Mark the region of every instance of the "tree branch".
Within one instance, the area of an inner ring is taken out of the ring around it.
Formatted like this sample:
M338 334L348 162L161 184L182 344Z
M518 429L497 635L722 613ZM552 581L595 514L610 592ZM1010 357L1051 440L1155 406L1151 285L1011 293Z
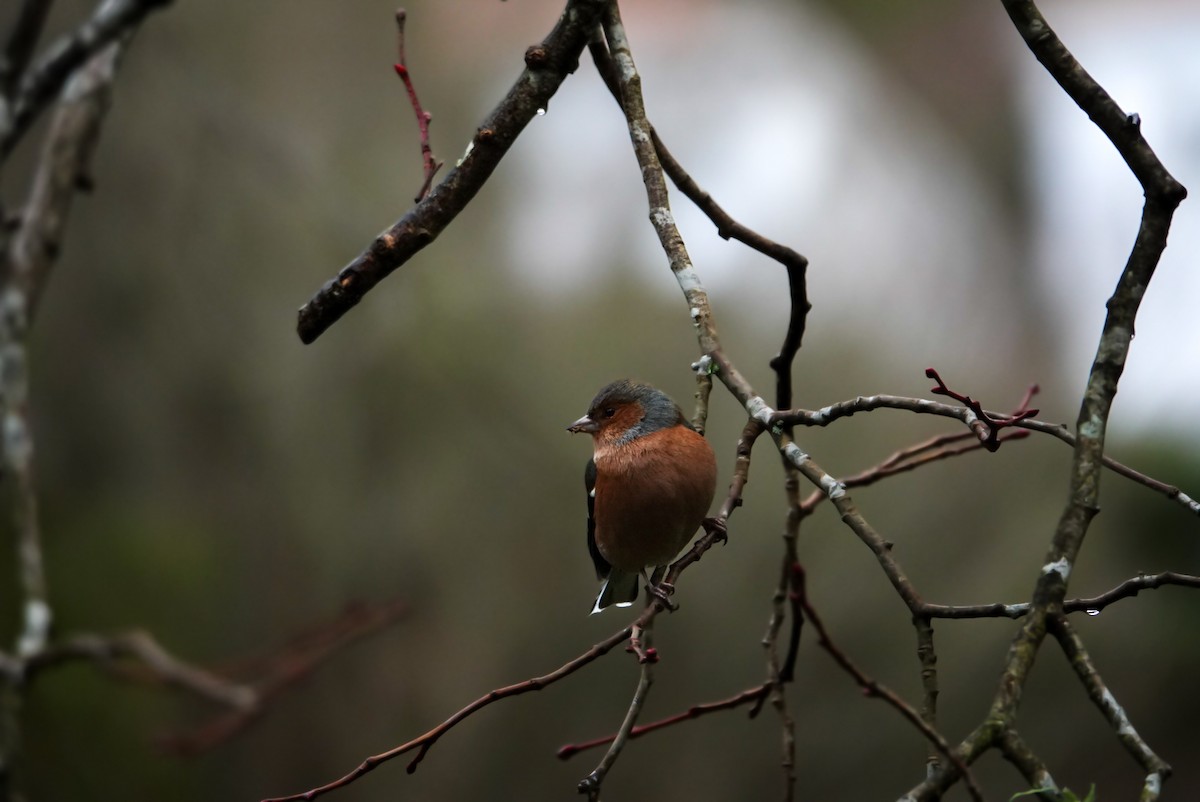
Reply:
M893 409L953 418L969 424L972 414L970 409L917 398L881 394L869 396L860 396L815 410L790 409L778 411L771 416L771 423L824 427L837 420L862 412L868 412L878 409ZM1152 490L1181 505L1191 513L1200 516L1200 502L1174 486L1143 474L1108 456L1101 456L1103 466ZM1047 434L1071 446L1076 444L1077 438L1065 425L1025 418L1012 423L1012 427ZM1004 417L1001 413L986 411L989 416Z
M566 77L576 69L579 57L604 5L604 0L570 0L555 27L540 45L529 48L525 56L526 68L511 89L480 126L462 158L437 186L407 214L375 238L368 248L325 283L299 311L297 332L303 343L311 343L365 296L367 292L435 239L477 194L526 125L546 106Z
M38 115L51 102L74 71L115 39L133 32L150 12L169 4L172 0L102 0L93 15L70 34L55 41L20 79L10 115L0 118L0 164L4 161Z
M1099 484L1108 418L1134 330L1138 307L1163 251L1174 211L1187 192L1165 169L1142 137L1137 117L1127 115L1073 57L1046 22L1032 0L1002 0L1012 22L1038 60L1065 91L1104 132L1140 182L1147 198L1134 246L1107 306L1108 311L1077 418L1069 500L1063 511L1035 587L1028 615L1009 647L1001 678L987 717L959 747L960 754L990 748L1014 725L1024 686L1046 634L1048 623L1060 617L1069 578L1091 521L1099 508ZM941 793L955 779L956 767L944 766L910 792L913 799L932 799ZM1147 790L1155 780L1160 786L1167 773L1158 771L1147 778Z

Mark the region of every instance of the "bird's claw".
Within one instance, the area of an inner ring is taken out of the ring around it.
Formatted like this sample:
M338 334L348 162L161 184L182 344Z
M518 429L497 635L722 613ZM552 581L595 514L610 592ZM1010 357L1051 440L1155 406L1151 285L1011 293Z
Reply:
M646 588L648 594L659 601L667 611L673 612L679 609L679 605L672 602L670 597L674 592L674 585L665 581L661 581L657 584L648 584Z
M701 524L707 534L713 537L714 542L726 543L728 540L728 531L726 521L720 518L705 518Z

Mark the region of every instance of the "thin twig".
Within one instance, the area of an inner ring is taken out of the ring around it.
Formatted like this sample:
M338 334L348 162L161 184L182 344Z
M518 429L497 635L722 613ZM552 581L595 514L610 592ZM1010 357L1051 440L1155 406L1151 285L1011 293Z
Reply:
M769 423L791 424L824 427L837 420L862 412L868 412L878 409L893 409L952 418L966 422L970 413L969 409L919 398L881 394L869 396L861 396L814 410L789 409L776 412ZM1200 516L1200 501L1185 494L1179 488L1143 474L1107 456L1102 456L1101 461L1105 467L1150 489L1181 505L1191 513ZM1017 429L1048 434L1073 447L1076 443L1076 436L1065 425L1032 419L1024 419L1012 424ZM986 411L989 415L1003 417L1000 413Z
M801 523L806 516L799 490L800 473L789 462L784 469L784 492L788 507L782 538L783 549L779 564L780 571L773 600L774 604L773 619L778 617L781 621L784 613L783 602L788 601L791 620L786 655L779 669L779 681L786 683L793 681L803 621L797 598L791 589L793 567L799 562L797 545Z
M928 464L961 455L982 450L985 446L979 441L968 442L952 447L946 447L947 443L960 441L973 435L962 433L936 436L925 441L897 451L879 463L856 474L841 477L839 481L847 488L867 487L891 476L911 471ZM822 490L814 490L801 504L802 516L810 515L817 506L829 498ZM1028 431L1007 432L998 438L1000 443L1027 438Z
M1140 591L1171 585L1195 588L1200 588L1200 576L1189 575L1172 572L1164 572L1152 575L1140 574L1095 597L1070 599L1063 602L1062 607L1064 613L1085 613L1095 616L1110 605L1123 599L1136 596ZM1029 615L1031 604L1027 602L1014 604L997 603L977 605L946 605L927 603L921 608L925 614L934 618L959 619L1004 617L1016 619Z
M772 706L779 718L781 729L781 764L784 786L783 802L791 802L795 799L796 777L795 742L795 723L787 705L785 685L793 681L804 619L799 596L794 590L795 568L799 563L797 545L801 522L804 516L801 507L799 491L799 472L790 464L784 463L784 494L788 505L781 542L782 548L779 564L779 576L772 598L771 613L762 643L766 653L767 678ZM779 639L783 624L789 617L790 623L784 656L780 660Z
M414 202L419 203L428 193L437 172L443 166L443 162L434 159L430 143L429 127L432 120L432 114L422 108L406 63L405 44L405 31L406 11L402 8L397 10L395 16L397 27L398 51L398 59L394 67L397 74L403 81L418 124L424 177L422 186L414 198Z
M190 732L160 738L159 745L173 754L190 755L208 750L260 719L273 699L352 644L378 632L402 618L409 609L403 598L385 602L353 604L332 621L324 622L291 639L284 647L251 659L245 659L208 669L190 663L169 652L150 633L139 630L113 635L82 633L54 640L26 659L0 653L0 672L9 683L31 684L55 668L86 661L124 681L168 686L224 707L229 711Z
M920 712L922 720L931 728L937 730L937 703L939 695L939 688L937 668L937 655L934 640L934 630L929 616L915 616L914 623L917 639L917 656L921 668L920 673L923 692L923 700ZM940 762L938 750L931 744L927 757L927 772L938 769Z
M997 437L1002 429L1016 425L1021 421L1035 416L1040 410L1024 408L1028 402L1037 391L1037 386L1033 385L1027 393L1021 409L1008 416L997 417L989 414L980 403L969 396L957 392L948 387L935 369L931 367L926 370L926 376L937 383L931 392L950 397L962 404L968 409L970 414L966 417L965 422L976 434L986 449L993 452L999 449L1000 443Z
M1147 801L1157 799L1163 783L1171 773L1171 767L1156 754L1134 728L1126 713L1104 682L1094 665L1082 641L1064 614L1050 615L1048 623L1050 632L1058 640L1071 666L1092 701L1106 718L1122 745L1147 773L1145 790L1153 790L1153 796L1142 794L1141 799Z
M558 668L546 674L488 692L427 732L387 751L368 757L351 772L333 781L301 793L269 799L263 802L287 802L315 799L333 791L347 786L384 763L409 752L419 750L408 766L409 774L414 771L436 741L460 722L492 703L514 696L540 690L572 674L610 651L629 637L632 627L625 627Z
M655 659L641 660L639 681L624 718L616 734L611 740L609 748L595 769L577 785L577 789L580 793L585 794L590 802L598 802L603 782L628 741L653 683ZM652 629L648 626L635 629L645 650L652 650Z
M633 726L627 737L631 740L650 733L714 713L738 708L750 704L754 704L749 714L752 718L757 715L771 689L770 683L764 683L722 700L694 705L682 712L647 724ZM556 755L559 759L567 760L579 753L611 743L617 735L616 733L580 743L564 745L557 750Z

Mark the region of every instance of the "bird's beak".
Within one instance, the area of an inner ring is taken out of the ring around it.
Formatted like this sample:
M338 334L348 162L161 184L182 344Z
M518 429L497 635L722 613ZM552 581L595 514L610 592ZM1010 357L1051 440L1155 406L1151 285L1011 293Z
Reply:
M593 434L597 432L599 428L596 422L586 415L567 427L567 431L574 433L586 433Z

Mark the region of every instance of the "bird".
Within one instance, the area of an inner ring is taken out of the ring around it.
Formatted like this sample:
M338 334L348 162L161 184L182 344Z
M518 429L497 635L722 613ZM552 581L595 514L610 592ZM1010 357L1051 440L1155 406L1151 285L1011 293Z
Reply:
M667 595L674 590L661 581L666 567L701 525L714 524L706 517L715 493L717 470L715 455L705 438L687 421L678 405L669 396L652 386L623 378L598 390L585 415L567 427L568 432L592 434L594 452L585 469L588 513L587 544L597 577L603 584L593 607L592 615L612 605L625 608L637 599L640 576L647 581L647 591L671 606ZM654 569L653 577L645 577L648 565Z

